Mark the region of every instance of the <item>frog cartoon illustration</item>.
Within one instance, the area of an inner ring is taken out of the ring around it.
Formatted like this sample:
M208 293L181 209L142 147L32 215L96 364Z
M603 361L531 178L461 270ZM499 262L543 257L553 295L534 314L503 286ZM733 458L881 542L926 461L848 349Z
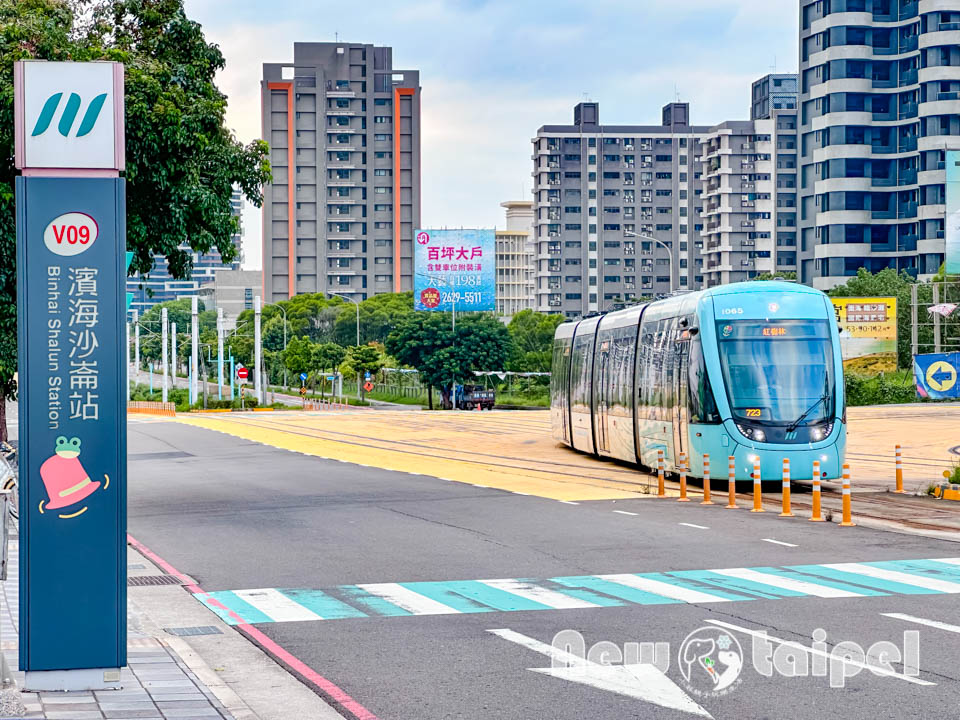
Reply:
M48 500L40 503L40 512L68 507L82 501L102 486L100 481L92 481L78 458L81 451L81 441L79 437L68 438L60 435L56 440L55 454L48 458L40 467L40 474L48 496ZM105 476L106 483L109 483L109 477ZM78 514L86 510L85 506Z

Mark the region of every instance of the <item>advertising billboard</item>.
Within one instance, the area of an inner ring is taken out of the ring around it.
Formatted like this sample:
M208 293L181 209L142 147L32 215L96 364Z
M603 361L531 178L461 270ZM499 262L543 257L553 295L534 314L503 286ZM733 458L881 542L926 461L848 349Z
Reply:
M495 231L491 229L418 230L414 237L414 308L419 311L493 311L495 307Z
M947 150L945 154L946 180L945 258L945 272L949 275L960 275L960 150Z
M870 373L895 371L897 367L897 297L833 297L832 301L838 322L841 350L845 368L856 371Z

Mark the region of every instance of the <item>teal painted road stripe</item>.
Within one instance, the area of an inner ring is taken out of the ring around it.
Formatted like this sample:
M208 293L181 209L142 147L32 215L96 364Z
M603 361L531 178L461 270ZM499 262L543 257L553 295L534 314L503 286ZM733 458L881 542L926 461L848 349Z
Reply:
M871 566L904 572L928 578L933 578L949 582L960 583L960 566L952 566L928 560L908 560L904 561L888 561L865 563Z
M194 595L202 603L218 615L229 625L236 625L241 623L235 616L240 616L245 624L264 623L273 622L273 619L242 599L232 591L217 591L208 593L198 593Z
M695 580L705 585L704 592L716 593L718 588L762 599L778 599L784 597L802 597L807 594L761 584L744 579L725 576L706 570L673 571L669 575L684 579ZM742 599L742 596L730 595L734 599Z
M335 598L320 590L281 589L280 592L292 600L318 615L323 619L339 619L369 617L367 614Z
M356 586L348 585L339 588L345 599L364 609L369 616L412 616L412 613L394 604L387 601L381 597L370 593Z
M825 567L820 565L797 565L786 568L810 576L812 581L820 581L820 578L828 578L852 585L878 589L890 594L912 595L929 594L941 594L937 591L885 579L875 578Z
M612 582L593 576L554 577L551 581L574 589L581 588L623 600L630 604L649 605L672 604L684 604L683 600L671 598ZM569 590L568 593L576 590Z
M818 578L812 578L790 570L773 567L761 567L752 569L758 572L797 581L813 583L820 586L848 593L866 596L888 596L890 593L863 587L859 587L851 584Z

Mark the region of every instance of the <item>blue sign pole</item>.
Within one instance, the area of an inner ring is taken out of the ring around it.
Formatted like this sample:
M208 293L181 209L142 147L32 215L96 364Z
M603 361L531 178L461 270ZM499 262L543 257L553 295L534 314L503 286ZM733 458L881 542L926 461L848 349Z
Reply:
M234 379L235 375L234 358L231 353L229 360L230 364L230 396L231 402L234 398Z
M91 690L120 687L120 668L126 665L127 633L126 553L126 404L125 181L118 176L124 168L123 66L117 63L21 61L14 65L15 165L23 174L16 178L18 361L20 378L19 657L26 691Z
M149 384L151 399L153 392L153 367L154 365L152 361L149 366Z

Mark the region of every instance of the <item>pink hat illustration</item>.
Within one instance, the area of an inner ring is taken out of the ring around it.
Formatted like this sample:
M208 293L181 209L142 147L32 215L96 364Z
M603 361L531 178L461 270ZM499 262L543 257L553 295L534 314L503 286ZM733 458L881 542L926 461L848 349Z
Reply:
M56 441L55 454L46 460L40 467L40 474L49 498L46 509L58 509L78 503L96 491L102 484L98 481L91 481L88 474L78 459L81 442L77 437L69 439L61 435Z

